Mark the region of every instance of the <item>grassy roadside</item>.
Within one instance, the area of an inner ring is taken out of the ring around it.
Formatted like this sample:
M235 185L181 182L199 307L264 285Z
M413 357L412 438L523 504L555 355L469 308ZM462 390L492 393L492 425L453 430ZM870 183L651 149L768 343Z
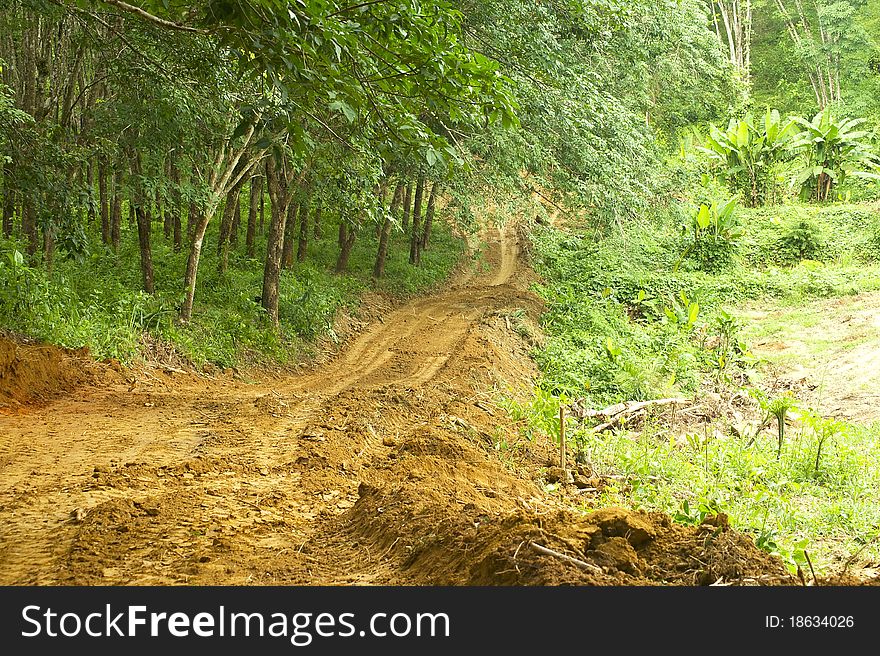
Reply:
M176 322L186 261L186 252L175 253L157 225L152 236L157 293L153 296L141 292L137 244L132 234L116 254L92 236L86 257L79 259L57 259L51 276L41 267L29 267L13 258L16 249L23 253L22 245L0 240L0 327L70 348L88 346L94 356L130 362L141 353L144 335L167 344L197 366L207 362L222 366L268 363L282 364L302 358L316 338L331 334L337 310L356 308L363 293L373 288L401 299L428 290L447 278L465 251L465 241L454 234L447 221L435 220L429 250L424 251L420 268L408 264L409 237L395 231L389 249L385 277L377 283L370 278L378 242L373 230L363 229L356 240L347 275L335 275L332 271L337 251L335 240L337 225L326 222L323 239L311 239L307 259L281 275L280 331L275 331L257 302L262 284L262 262L244 257L243 244L231 254L226 275L217 273L216 234L209 232L200 268L193 321L185 327ZM265 239L258 240L257 253L265 253Z
M880 482L880 425L868 416L850 420L830 415L805 385L782 384L771 372L827 350L854 348L819 328L836 324L824 308L838 298L843 312L864 293L880 289L878 254L880 215L873 206L847 205L813 207L794 205L768 210L738 212L743 234L721 265L686 256L688 233L679 226L688 219L671 209L649 220L600 237L587 229L564 232L543 226L533 233L535 267L545 283L536 290L549 304L543 323L547 344L535 354L544 374L533 404L510 409L530 429L552 433L558 405L578 398L584 406L600 409L617 402L685 395L711 407L699 421L673 421L659 412L631 425L594 435L590 422L569 428L570 447L577 457L614 482L598 497L586 497L583 507L616 504L666 511L685 523L698 523L707 513L726 512L733 526L752 534L759 546L782 555L793 566L804 562L805 550L822 569L833 569L858 550L862 559L880 558L876 537L880 528L880 503L875 492ZM785 329L809 333L809 348L775 359L751 347ZM768 410L779 397L790 398L783 448L778 458L777 425ZM865 332L858 344L870 348L880 336Z

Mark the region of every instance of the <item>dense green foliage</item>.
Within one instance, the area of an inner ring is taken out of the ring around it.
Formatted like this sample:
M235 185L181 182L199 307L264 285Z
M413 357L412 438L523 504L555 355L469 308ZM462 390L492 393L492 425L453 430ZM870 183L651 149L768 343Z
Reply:
M782 403L807 418L780 439L759 435L755 442L733 432L733 426L721 420L685 437L668 430L667 421L593 435L590 422L570 432L570 448L597 471L623 477L626 483L610 487L600 501L664 509L686 522L699 523L702 513L727 512L737 527L753 532L758 544L795 562L806 546L825 563L837 549L854 550L872 538L880 508L870 491L876 484L877 428L837 421L830 433L823 418L789 397L765 397L760 363L750 352L748 334L754 332L741 315L742 304L799 306L811 300L880 290L880 263L875 246L879 219L876 210L858 205L817 207L795 205L757 210L736 209L743 232L725 263L707 270L694 254L679 259L683 241L689 240L691 216L680 217L673 206L657 213L652 221L628 225L624 233L599 239L591 232L579 237L549 227L535 231L536 264L545 281L537 289L549 306L543 322L548 342L536 355L544 375L532 406L510 405L512 413L552 437L559 405L577 399L582 407L598 409L618 402L684 395L700 399L709 392L742 393L758 398L775 436Z
M784 432L789 400L763 391L738 310L745 301L787 304L880 289L880 218L872 200L880 198L880 7L864 0L633 0L502 0L343 2L336 0L209 0L0 0L0 327L125 360L166 348L194 363L287 362L333 331L337 310L353 308L368 288L406 297L432 288L451 272L480 216L535 218L534 196L543 200L532 235L547 341L534 355L544 372L532 407L512 409L532 427L551 433L557 405L575 398L594 408L621 401L734 390L756 396L766 417L777 417L775 441L689 434L684 445L648 422L634 440L624 425L597 443L586 425L571 438L581 460L622 474L627 482L605 499L663 508L690 524L721 508L769 549L783 549L795 560L804 533L792 519L863 541L879 512L864 492L874 486L872 428L833 424L813 412L794 438Z

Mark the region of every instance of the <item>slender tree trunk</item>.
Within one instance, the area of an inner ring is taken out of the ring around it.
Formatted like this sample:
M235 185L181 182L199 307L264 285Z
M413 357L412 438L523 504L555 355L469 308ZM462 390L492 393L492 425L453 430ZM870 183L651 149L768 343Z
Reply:
M3 181L4 185L3 190L2 221L2 229L4 237L11 237L13 230L13 219L15 211L15 195L12 178L13 176L11 165L7 164L3 169Z
M192 227L190 250L187 260L184 285L185 289L185 298L180 315L181 321L186 323L191 320L194 302L196 279L202 246L207 228L211 215L208 211L199 212L191 202L188 215L188 225Z
M288 269L292 267L294 258L294 247L296 240L295 230L299 211L299 204L293 199L288 199L287 216L285 227L284 238L282 250L282 262L281 264L283 269Z
M278 308L279 304L279 289L284 239L287 220L287 192L285 186L282 182L280 173L276 169L274 158L270 156L267 160L266 172L267 176L267 184L270 200L270 220L268 229L267 246L261 302L273 322L277 327L279 320Z
M44 261L48 275L51 275L53 270L55 247L55 227L50 225L43 230L43 249Z
M305 261L307 256L309 233L309 219L310 209L308 197L302 204L299 211L300 223L299 240L297 250L297 261L301 263Z
M107 181L107 166L103 163L99 165L98 172L99 202L100 206L102 242L105 244L110 244L110 204Z
M228 266L228 257L229 245L232 228L234 221L235 209L239 204L239 198L241 187L241 183L234 185L227 195L225 204L222 215L219 233L218 246L218 272L222 274L226 273Z
M98 217L96 210L96 206L94 190L95 184L95 169L94 162L90 159L86 165L86 178L88 191L87 196L87 201L88 205L87 210L87 218L89 226L96 225Z
M398 182L393 195L391 204L389 209L392 215L397 215L403 202L404 186L403 182Z
M143 287L146 292L150 294L155 294L154 277L151 249L151 219L149 211L145 206L140 205L135 208L137 223Z
M170 178L172 185L172 200L170 210L172 218L173 240L173 247L175 252L179 252L182 247L182 227L181 223L182 205L182 198L180 173L172 155L170 158Z
M237 248L241 222L241 195L240 192L236 198L233 217L230 229L229 240L230 247L234 250Z
M319 240L323 239L323 227L321 219L322 217L322 204L319 199L313 213L314 235L315 239Z
M27 253L32 256L36 253L38 245L38 235L32 202L28 199L24 199L22 206L22 231L27 240Z
M131 205L134 211L137 225L143 288L149 294L155 294L154 277L151 248L151 216L142 185L142 170L140 153L132 153L131 169L135 179L134 199Z
M401 224L404 233L408 232L410 218L413 190L411 183L406 185L403 206L403 215Z
M246 233L246 256L252 259L255 255L255 242L258 212L263 191L262 186L263 176L254 176L250 182L249 206L248 219Z
M390 214L386 216L383 223L379 239L378 250L373 272L373 277L378 280L384 276L385 265L387 257L389 238L391 233L392 223L392 218Z
M187 215L187 224L186 228L188 240L192 240L200 219L196 202L192 199L189 204Z
M344 220L342 220L339 225L338 236L338 245L341 249L347 238L348 229L346 224Z
M420 260L420 252L421 236L420 231L421 211L425 181L425 175L422 171L419 175L416 187L412 213L412 223L410 245L410 253L409 262L417 267Z
M114 251L118 251L121 235L122 205L123 198L122 187L122 175L121 171L116 171L114 177L113 201L110 222L110 243Z
M265 197L261 192L260 201L260 207L259 230L259 234L262 235L265 233Z
M357 234L357 228L352 226L345 229L345 237L341 244L340 253L335 268L335 273L341 274L346 272Z
M427 250L434 217L436 196L440 186L440 183L434 183L432 186L428 201L421 240L421 250Z

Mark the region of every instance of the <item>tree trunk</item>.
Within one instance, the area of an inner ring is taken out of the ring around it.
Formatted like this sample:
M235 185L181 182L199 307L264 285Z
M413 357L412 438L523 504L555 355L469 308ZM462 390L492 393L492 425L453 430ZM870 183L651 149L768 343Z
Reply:
M201 251L207 227L210 220L210 215L208 211L199 214L194 203L191 202L188 215L188 226L192 228L190 251L188 256L184 282L185 294L185 299L181 309L180 318L185 324L191 320L192 315L197 274Z
M199 215L196 202L193 199L189 204L187 215L187 223L186 230L188 239L192 240L197 227L199 223Z
M100 206L102 243L106 244L110 244L110 203L107 185L107 167L102 163L98 169L99 202Z
M299 211L300 223L299 240L297 250L297 262L301 263L305 261L307 255L309 234L309 215L310 211L309 202L307 198L302 204Z
M270 199L270 219L268 231L267 246L261 303L276 327L279 321L278 309L279 301L279 288L281 269L281 262L287 218L287 191L276 168L274 158L270 157L267 161L266 169L268 190Z
M32 256L36 253L38 245L38 236L36 222L32 202L26 198L22 205L22 231L27 240L27 253Z
M238 247L238 239L241 222L241 196L240 191L236 198L233 217L229 237L229 245L234 250Z
M420 173L416 187L412 213L412 229L410 243L410 253L409 262L417 267L420 260L420 254L421 236L420 232L421 210L425 181L425 173Z
M349 260L357 234L357 229L353 226L345 229L345 237L341 244L341 247L335 268L335 273L340 274L345 273L347 269Z
M293 199L288 199L287 214L282 251L282 268L287 269L291 268L293 264L294 254L294 245L296 241L295 231L299 209L299 204Z
M373 278L378 279L384 277L385 264L387 256L389 239L392 226L392 218L390 214L386 216L382 225L382 229L380 234L377 255L373 272Z
M323 239L323 226L321 221L322 215L322 204L319 200L315 208L313 213L314 235L315 239L319 240Z
M393 195L391 204L389 209L392 215L396 215L398 213L403 202L404 186L403 182L398 182Z
M151 249L151 218L148 209L142 205L138 205L135 209L137 224L140 255L143 287L146 292L150 294L155 294L154 277Z
M88 190L87 197L87 201L88 205L87 210L87 217L89 226L97 224L97 219L96 206L94 193L95 179L95 169L93 161L90 159L86 165L86 177Z
M226 273L228 266L228 253L235 213L235 209L239 204L239 198L241 187L240 183L234 186L227 195L220 226L218 244L218 271L221 275Z
M55 227L50 225L43 230L43 247L44 261L47 272L51 277L54 262L55 244Z
M134 198L131 206L134 210L137 226L143 288L149 294L155 293L151 246L151 218L143 188L143 179L140 153L133 153L131 160L131 171L134 177Z
M122 205L122 175L121 171L116 171L114 178L113 203L110 219L110 243L114 251L118 251L121 235Z
M172 156L170 159L170 177L172 185L172 201L170 210L172 217L173 241L173 246L174 252L179 252L182 247L182 227L181 223L182 205L182 198L180 172Z
M435 210L436 195L440 186L439 183L434 183L432 186L428 201L423 229L421 239L421 250L427 250L429 242L430 234L432 227Z
M340 248L342 247L345 242L347 238L347 225L343 219L339 224L338 239L338 244Z
M2 229L4 237L11 237L13 230L13 219L15 211L15 193L12 184L12 171L11 166L7 164L3 170L3 194L2 217Z
M262 186L263 176L254 176L250 182L250 187L249 208L246 235L246 255L251 258L255 256L255 243L257 220L258 212L263 191Z
M403 206L403 215L401 225L405 234L408 231L409 227L410 214L411 210L413 188L411 183L406 185Z
M236 189L240 189L242 183L254 165L260 161L264 153L255 153L253 158L249 159L244 156L254 130L252 126L246 135L244 143L239 150L227 150L225 145L218 154L216 161L220 164L226 156L226 165L224 169L218 169L217 164L209 174L208 180L211 193L205 207L201 209L198 222L192 239L185 277L185 297L180 314L180 321L187 324L191 319L201 250L208 224L219 204L221 198Z

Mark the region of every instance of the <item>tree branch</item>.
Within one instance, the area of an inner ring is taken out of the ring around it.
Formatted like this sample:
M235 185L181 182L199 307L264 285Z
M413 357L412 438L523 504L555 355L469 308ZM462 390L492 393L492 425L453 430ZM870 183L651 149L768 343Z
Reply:
M209 31L181 24L158 17L138 7L119 0L100 0L104 3L118 8L124 11L138 16L154 24L164 28L198 34L208 34Z

